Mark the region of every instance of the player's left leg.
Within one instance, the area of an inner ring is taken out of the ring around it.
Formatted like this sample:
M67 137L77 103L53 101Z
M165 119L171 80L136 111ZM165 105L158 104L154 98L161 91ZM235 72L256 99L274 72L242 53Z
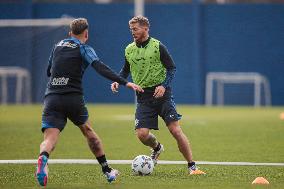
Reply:
M48 177L48 160L49 156L54 149L58 140L60 133L64 128L66 124L67 119L65 115L63 110L61 109L63 100L61 95L49 95L45 97L44 102L44 107L42 117L42 130L44 137L44 139L40 146L40 154L38 158L37 168L36 173L36 177L38 181L41 186L46 186Z
M189 174L206 174L202 171L197 169L197 168L194 161L193 162L192 150L189 142L187 137L183 132L179 124L179 121L173 121L167 124L167 125L170 132L177 142L179 150L187 161L188 163Z
M180 126L179 125L179 121L172 121L167 125L170 132L177 142L179 150L187 161L188 162L190 163L193 162L192 153L190 145L188 140L186 136L183 132Z
M86 106L85 107L85 103L83 95L79 94L73 94L68 98L69 102L66 106L68 110L67 112L67 116L75 125L79 127L82 133L85 137L87 141L89 147L92 152L93 153L100 164L102 168L102 172L106 175L108 181L111 182L115 180L118 174L117 170L113 169L108 165L103 148L102 142L100 138L95 132L92 127L88 119L89 117L88 110Z
M60 130L57 128L48 128L44 130L44 139L42 143L40 145L40 153L48 152L46 153L50 154L53 151L55 147L58 140L60 134Z
M179 150L187 161L188 163L189 174L203 174L205 173L197 169L197 168L194 161L193 160L191 147L187 137L183 132L179 124L179 120L180 120L182 116L181 115L177 113L176 107L174 102L173 99L168 99L170 100L167 100L160 106L159 111L159 115L162 117L166 124L170 132L177 142L177 143Z
M106 158L101 139L99 137L92 128L90 122L87 120L84 124L79 126L80 129L82 133L86 138L90 149L95 156L102 168L102 171L105 175L109 183L110 182L115 181L119 173L116 169L112 169L108 164Z
M40 154L38 158L36 174L36 177L38 181L41 186L46 186L48 177L48 160L49 156L54 149L59 137L60 131L58 128L48 128L44 130L44 141L41 143L40 148Z

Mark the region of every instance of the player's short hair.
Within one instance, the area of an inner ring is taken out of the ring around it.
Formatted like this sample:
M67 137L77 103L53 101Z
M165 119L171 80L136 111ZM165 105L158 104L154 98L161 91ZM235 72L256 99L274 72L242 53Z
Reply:
M149 28L150 28L150 24L148 18L145 17L140 15L141 16L136 16L132 18L129 22L129 24L139 23L140 26L145 26Z
M78 35L84 32L84 30L88 29L88 23L87 19L83 18L76 18L78 19L74 19L70 24L70 30L74 35Z

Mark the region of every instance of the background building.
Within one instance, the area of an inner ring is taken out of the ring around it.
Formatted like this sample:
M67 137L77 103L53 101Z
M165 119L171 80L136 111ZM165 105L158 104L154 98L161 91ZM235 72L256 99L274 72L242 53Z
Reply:
M151 23L150 34L159 39L167 46L174 59L178 69L174 84L175 101L179 103L192 104L205 104L205 93L206 75L210 72L254 72L265 76L270 82L272 105L284 105L284 50L284 5L281 0L246 0L207 0L203 2L182 0L155 0L151 1L145 0L145 16L149 17ZM1 57L0 66L16 66L27 69L31 75L31 100L35 103L42 102L47 79L45 73L48 57L53 44L67 35L68 29L64 26L23 26L19 27L3 25L4 19L43 19L69 17L86 17L90 24L90 38L89 42L95 49L99 57L107 64L119 71L124 62L124 47L132 41L128 26L128 21L134 14L134 4L129 0L98 0L94 1L86 0L60 0L42 0L26 1L15 0L11 1L1 1L0 12L1 23L0 32L1 37L0 52ZM111 94L109 87L110 81L104 80L91 68L87 70L84 80L86 98L87 102L104 103L112 102L125 103L130 103L134 101L134 96L131 91L122 89L118 95ZM229 84L224 86L224 104L249 105L254 104L254 86L250 84ZM8 102L15 102L15 80L9 79ZM261 103L264 103L263 95L265 90L261 87ZM218 88L214 87L214 94ZM212 103L216 103L215 96Z

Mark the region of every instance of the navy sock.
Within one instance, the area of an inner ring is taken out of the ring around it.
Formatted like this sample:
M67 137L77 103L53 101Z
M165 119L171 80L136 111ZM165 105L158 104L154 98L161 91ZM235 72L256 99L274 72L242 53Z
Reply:
M103 156L97 157L96 158L101 166L102 166L102 171L103 173L110 172L111 172L112 169L110 168L107 162L105 155L101 155Z
M161 145L158 141L158 144L156 148L154 148L154 151L159 151L161 147Z
M193 160L192 162L188 162L188 166L189 168L195 165L195 162Z
M48 158L49 158L49 153L45 151L41 152L39 156L44 155Z

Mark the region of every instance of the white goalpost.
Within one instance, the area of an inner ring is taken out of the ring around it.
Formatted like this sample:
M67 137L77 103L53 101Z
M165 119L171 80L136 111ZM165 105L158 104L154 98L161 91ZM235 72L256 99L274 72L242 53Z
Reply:
M31 27L48 26L54 26L52 27L60 26L69 25L73 18L55 18L51 19L0 19L0 27Z
M8 83L7 81L9 77L14 77L16 78L15 97L16 98L15 103L19 103L23 102L24 99L26 103L31 103L31 77L29 71L26 69L19 67L0 66L0 70L1 88L1 104L7 104L8 98Z
M227 84L253 84L254 86L253 95L254 93L254 106L257 107L262 105L261 100L262 92L261 88L263 85L264 93L264 105L269 106L271 105L271 96L270 85L268 79L264 76L258 73L254 72L209 72L206 77L205 105L210 106L214 105L213 104L214 90L214 83L216 83L216 91L217 105L224 105L224 85Z

